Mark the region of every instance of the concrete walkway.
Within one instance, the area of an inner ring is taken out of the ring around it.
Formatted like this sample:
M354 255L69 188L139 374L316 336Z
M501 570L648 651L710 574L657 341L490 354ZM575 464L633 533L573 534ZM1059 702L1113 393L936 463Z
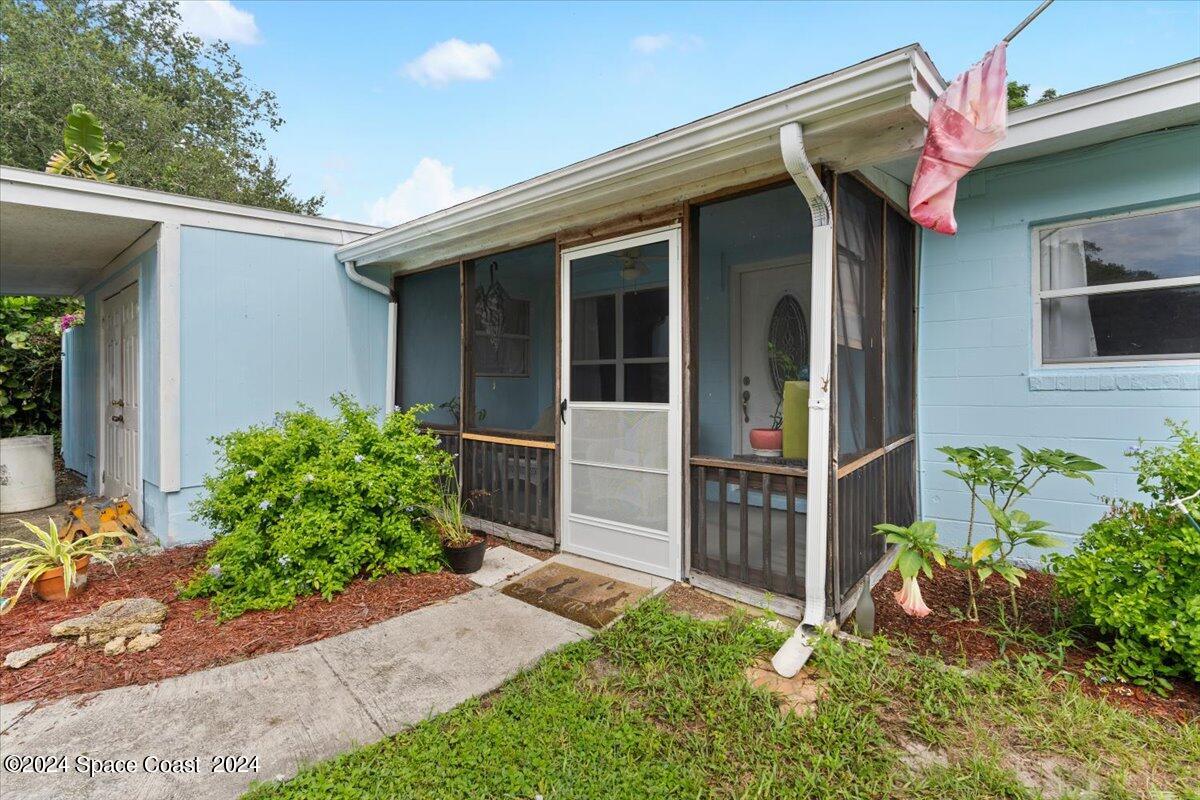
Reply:
M494 688L556 647L593 635L589 628L484 587L437 605L429 606L379 624L290 650L143 686L123 687L88 696L64 699L31 711L31 702L0 706L0 751L7 766L12 756L67 756L66 771L40 775L0 772L0 797L24 800L59 798L235 798L253 781L292 776L299 767L378 740ZM129 772L90 777L77 772L77 756L99 760L130 759ZM212 758L258 757L257 772L213 775ZM197 770L198 774L147 774L147 757Z

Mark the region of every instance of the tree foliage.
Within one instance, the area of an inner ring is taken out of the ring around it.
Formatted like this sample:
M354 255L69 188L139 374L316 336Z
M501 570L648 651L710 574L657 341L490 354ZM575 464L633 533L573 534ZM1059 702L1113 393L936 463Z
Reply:
M1023 84L1016 81L1007 81L1007 110L1012 110L1030 105L1028 98L1030 84ZM1042 102L1054 99L1059 95L1054 88L1047 88L1036 102Z
M55 434L59 432L61 417L59 397L61 382L60 338L63 328L82 322L82 304L77 300L68 298L0 297L0 430L4 437L39 434Z
M265 130L277 130L283 123L274 93L252 86L226 42L205 43L183 30L175 3L92 0L0 0L0 163L40 170L62 144L62 122L76 102L84 104L103 123L110 139L125 142L120 181L130 185L313 215L323 206L324 196L301 198L294 194L272 158L265 155Z

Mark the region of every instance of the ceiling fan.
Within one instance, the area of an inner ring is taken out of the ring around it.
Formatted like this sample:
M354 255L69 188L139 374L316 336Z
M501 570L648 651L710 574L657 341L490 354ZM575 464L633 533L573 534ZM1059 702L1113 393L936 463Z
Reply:
M640 252L640 248L634 247L622 251L616 255L621 263L619 272L623 281L634 281L649 274L650 269L644 261L665 259L666 255L645 255Z

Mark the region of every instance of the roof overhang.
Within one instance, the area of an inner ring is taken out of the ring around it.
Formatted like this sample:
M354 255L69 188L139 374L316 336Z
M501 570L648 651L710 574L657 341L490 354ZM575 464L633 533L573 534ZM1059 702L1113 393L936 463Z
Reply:
M864 62L389 229L341 247L337 257L360 264L386 264L402 272L471 253L531 242L573 227L596 224L639 211L669 205L713 191L785 173L779 150L779 128L788 121L803 124L806 148L812 159L844 170L888 160L918 149L923 140L926 120L934 98L946 85L926 53L915 44Z
M981 163L979 169L1022 161L1169 128L1200 123L1200 58L1075 92L1009 112L1006 137ZM916 162L914 154L885 165L885 171L906 183L910 182Z
M219 229L339 245L378 231L377 227L208 200L9 167L0 167L0 294L75 295L159 223Z

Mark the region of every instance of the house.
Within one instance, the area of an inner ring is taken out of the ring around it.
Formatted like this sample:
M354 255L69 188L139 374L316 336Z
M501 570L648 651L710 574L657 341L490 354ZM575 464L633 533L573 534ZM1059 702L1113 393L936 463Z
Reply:
M1167 415L1200 424L1200 59L1012 112L1006 142L960 185L957 238L921 233L906 216L907 189L931 105L946 83L922 48L912 45L387 230L2 169L4 238L4 292L84 293L89 323L68 335L64 456L100 490L138 495L150 527L172 542L205 536L186 510L213 458L208 438L304 402L321 409L335 390L398 407L425 405L424 422L453 454L477 524L501 535L700 585L816 623L851 607L859 587L885 563L876 522L936 518L948 539L961 534L967 498L942 476L938 446L948 443L1052 444L1106 463L1095 487L1046 483L1029 509L1075 535L1102 513L1101 494L1133 494L1124 449L1141 437L1162 439Z

